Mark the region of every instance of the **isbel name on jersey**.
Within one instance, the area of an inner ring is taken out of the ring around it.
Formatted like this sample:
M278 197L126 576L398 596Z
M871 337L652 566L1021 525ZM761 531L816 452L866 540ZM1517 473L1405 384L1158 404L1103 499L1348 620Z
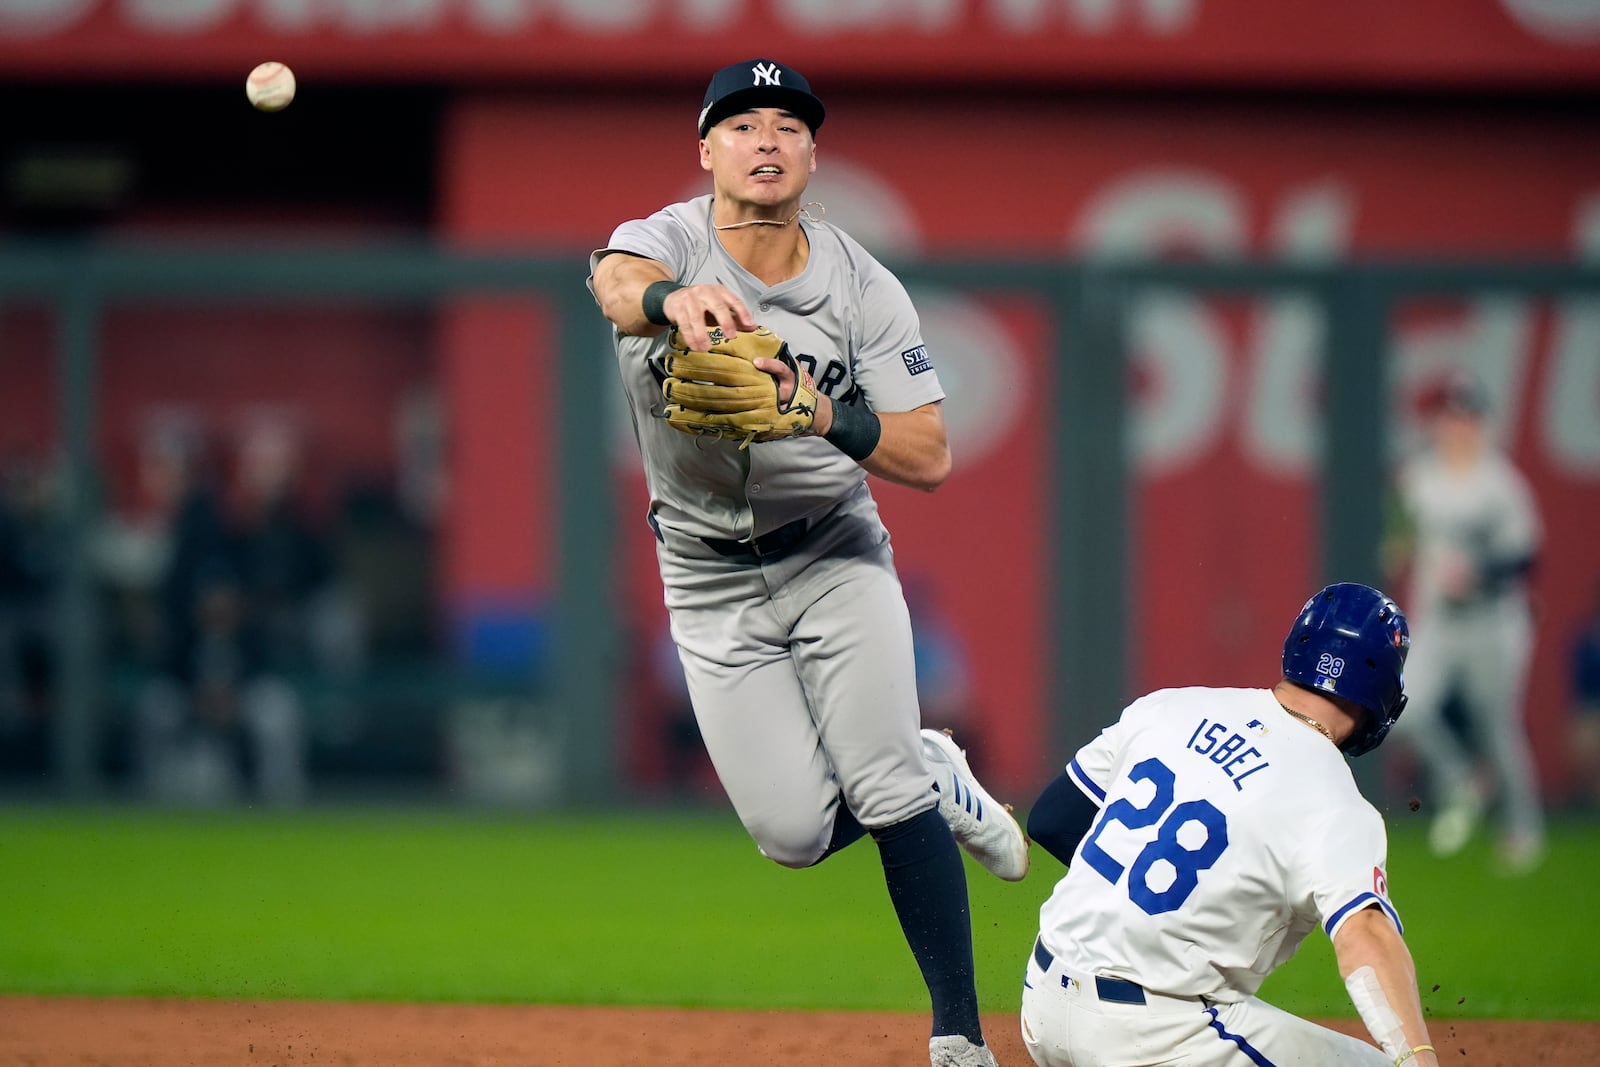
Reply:
M1245 779L1270 765L1260 750L1252 745L1249 738L1224 724L1201 718L1187 742L1186 748L1208 759L1222 769L1237 790L1243 791ZM1252 720L1245 728L1264 734L1269 730L1258 720Z

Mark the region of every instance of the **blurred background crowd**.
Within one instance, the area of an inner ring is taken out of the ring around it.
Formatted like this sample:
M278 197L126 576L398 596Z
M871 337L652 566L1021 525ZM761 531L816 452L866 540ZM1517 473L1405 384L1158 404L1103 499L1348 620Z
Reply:
M836 221L909 278L946 389L958 475L932 499L882 492L913 611L926 722L957 727L989 778L1024 796L1066 758L1062 738L1114 719L1118 709L1077 704L1048 637L1063 615L1093 621L1100 607L1061 600L1052 545L1100 500L1063 497L1062 465L1124 456L1130 535L1102 565L1128 574L1123 692L1273 674L1260 657L1292 601L1322 577L1380 581L1407 604L1409 565L1373 544L1365 574L1321 574L1331 543L1353 527L1318 510L1342 456L1324 454L1323 399L1334 374L1329 309L1293 287L1209 295L1167 284L1121 294L1127 440L1095 441L1052 426L1063 304L1045 290L994 283L996 264L1255 262L1322 269L1395 261L1511 270L1511 288L1445 279L1430 293L1391 292L1375 321L1383 402L1365 415L1396 481L1370 486L1374 512L1401 496L1398 471L1428 443L1430 389L1470 380L1484 437L1524 478L1540 534L1508 583L1531 617L1523 679L1496 702L1526 749L1525 782L1543 809L1600 807L1600 298L1592 265L1600 250L1600 2L1418 0L1403 19L1377 0L1296 13L1262 0L1115 0L1050 4L644 4L619 23L582 5L202 3L182 15L126 0L0 5L0 671L0 788L29 797L61 791L63 745L89 744L97 790L164 803L295 803L380 790L528 805L559 800L577 723L601 721L617 799L715 799L659 603L636 459L609 366L599 378L612 425L598 445L557 432L562 359L609 359L599 314L584 315L586 257L618 223L703 189L690 122L712 68L764 52L804 70L831 110L812 190ZM198 246L246 271L263 250L312 267L332 248L424 258L476 253L527 257L526 290L376 301L311 294L219 298L191 280L96 292L86 313L71 265L109 246L179 260ZM601 660L615 707L575 707L552 680L571 655L571 604L556 593L577 549L560 516L599 497L608 512L600 603L618 640ZM1442 721L1467 747L1475 821L1506 801L1497 737L1456 692L1441 694ZM301 96L278 115L249 109L243 75L269 57L296 68ZM59 728L62 671L92 664L89 741ZM1429 758L1400 751L1382 779L1391 794L1446 793ZM573 485L572 448L604 448L603 477ZM93 601L81 619L62 590L68 574L84 575ZM86 376L71 369L74 322L94 337ZM49 264L69 264L57 286L36 283ZM703 55L704 72L663 59Z

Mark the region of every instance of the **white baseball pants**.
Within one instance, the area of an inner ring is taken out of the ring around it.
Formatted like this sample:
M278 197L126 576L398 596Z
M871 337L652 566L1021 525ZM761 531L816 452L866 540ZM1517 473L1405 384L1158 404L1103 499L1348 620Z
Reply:
M1095 977L1066 969L1058 957L1046 971L1030 954L1022 998L1021 1027L1024 1043L1039 1067L1391 1067L1389 1057L1377 1047L1294 1016L1253 997L1239 1002L1221 1003L1142 992L1145 1004L1123 1003L1100 998Z

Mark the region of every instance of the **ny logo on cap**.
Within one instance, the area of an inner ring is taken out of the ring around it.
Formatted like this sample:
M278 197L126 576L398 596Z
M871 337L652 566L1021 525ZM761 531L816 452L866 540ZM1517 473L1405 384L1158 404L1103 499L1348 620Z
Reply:
M776 63L758 63L753 66L752 71L754 78L753 85L763 85L780 86L781 70Z

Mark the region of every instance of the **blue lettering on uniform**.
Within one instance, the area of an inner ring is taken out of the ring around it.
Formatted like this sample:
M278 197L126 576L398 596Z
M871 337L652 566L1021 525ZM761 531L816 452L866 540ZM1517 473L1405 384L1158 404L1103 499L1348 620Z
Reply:
M1242 783L1244 779L1260 770L1266 769L1270 765L1267 761L1262 761L1243 773L1235 776L1230 769L1232 764L1224 767L1224 771L1232 777L1236 790L1242 791L1243 787ZM1253 754L1257 756L1261 755L1256 749L1249 749L1245 755ZM1245 757L1241 756L1241 760Z
M1232 781L1236 789L1242 791L1242 783L1244 779L1269 765L1261 751L1253 746L1247 747L1249 739L1238 733L1228 733L1228 728L1222 723L1210 723L1202 717L1185 746L1219 766Z
M1246 742L1242 735L1236 733L1231 735L1209 758L1220 766L1233 756Z
M1221 735L1227 729L1222 723L1212 723L1205 729L1201 744L1196 744L1196 738L1192 736L1187 747L1202 755L1208 755L1216 746ZM1202 719L1202 726L1205 726L1206 720ZM1199 733L1198 726L1195 733Z
M1260 757L1261 753L1258 749L1251 747L1233 758L1223 766L1223 771L1231 777L1235 776L1235 769L1248 760L1253 756Z

